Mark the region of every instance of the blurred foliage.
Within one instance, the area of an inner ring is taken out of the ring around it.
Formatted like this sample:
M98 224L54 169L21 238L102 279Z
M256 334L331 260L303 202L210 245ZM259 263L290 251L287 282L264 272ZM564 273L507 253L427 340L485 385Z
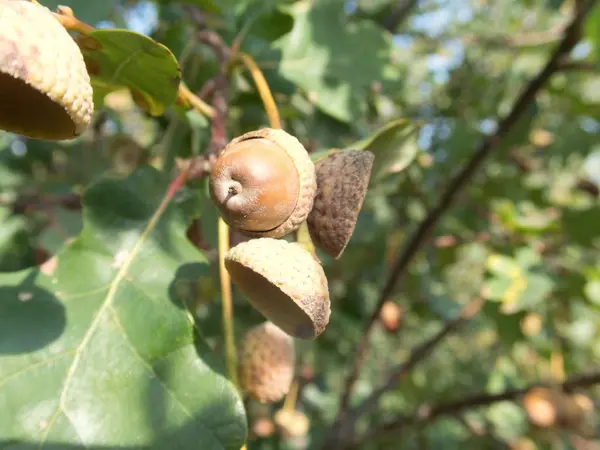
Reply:
M412 230L443 191L450 175L469 159L481 138L495 131L498 117L506 114L519 92L544 64L568 20L575 0L421 0L295 1L291 0L83 1L66 1L80 19L96 26L126 28L155 39L160 45L128 31L97 30L110 48L95 56L111 69L112 85L96 84L97 111L93 128L76 141L53 143L0 134L0 270L17 284L20 271L32 270L85 234L79 198L88 185L109 174L127 184L150 166L173 167L175 159L204 153L210 140L210 125L202 115L169 105L175 98L174 84L162 84L164 77L179 78L173 55L180 63L182 80L195 92L218 73L219 64L213 52L196 38L198 21L232 45L239 36L240 48L258 62L276 98L284 124L313 154L343 147L369 148L377 154L375 174L350 244L339 261L321 255L329 280L333 312L328 330L314 342L298 342L299 373L308 373L296 405L310 418L309 434L291 439L256 423L270 423L280 404L267 407L248 402L249 450L316 448L334 419L347 368L394 260ZM456 400L469 393L484 391L494 393L597 368L600 346L600 3L586 22L584 39L571 55L572 59L552 80L434 232L429 246L416 258L393 300L402 310L401 326L394 333L378 326L352 403L362 400L383 381L390 367L404 361L413 347L438 331L442 324L478 295L487 300L482 312L457 334L451 336L383 398L379 409L358 422L359 433L400 413L411 415L422 404ZM576 448L568 432L550 434L533 427L518 402L505 402L436 421L424 429L405 429L399 440L368 441L361 449L490 448L532 449ZM185 286L200 298L196 310L203 338L218 356L223 352L216 256L216 216L203 181L182 193L186 224L179 227L212 265ZM261 101L248 73L238 66L231 77L227 129L230 137L268 124ZM238 336L263 318L235 291L235 322ZM144 52L132 51L141 39L149 45ZM135 55L124 68L119 61L129 53ZM0 359L6 337L0 330ZM42 0L43 4L55 9L58 2ZM594 403L600 401L600 392L591 392ZM207 389L199 378L196 390ZM165 73L151 71L158 63Z

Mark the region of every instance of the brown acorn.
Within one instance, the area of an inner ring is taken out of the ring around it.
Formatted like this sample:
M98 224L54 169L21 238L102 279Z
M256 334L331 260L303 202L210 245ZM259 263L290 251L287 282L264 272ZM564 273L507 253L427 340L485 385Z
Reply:
M558 427L570 429L577 429L585 420L586 412L580 397L570 395L557 388L536 387L529 390L523 400L523 404L530 420L534 425L544 428L551 428Z
M33 138L52 140L71 139L81 134L90 124L94 108L92 87L80 49L69 34L47 8L35 2L19 0L0 0L0 129Z
M555 426L557 422L558 413L557 409L559 401L559 394L554 390L543 387L536 387L529 390L525 395L523 399L523 405L530 421L538 427L547 428Z
M312 210L308 216L307 221L311 237L315 245L334 258L339 258L346 247L352 235L368 188L374 157L373 153L363 150L342 150L330 154L316 163L317 184L317 192Z
M316 191L316 182L315 167L306 150L298 140L283 130L266 128L247 133L231 141L221 153L211 168L210 179L210 193L224 221L233 228L251 237L281 237L297 229L306 219L312 207Z
M225 256L225 265L233 281L245 295L253 306L269 320L291 336L302 339L313 339L323 332L329 321L330 313L330 304L327 279L322 267L309 252L296 243L270 238L260 238L243 242L230 249Z
M403 310L395 303L391 301L386 301L381 309L380 318L381 322L385 330L389 333L395 333L399 328L401 324L403 315Z
M293 339L279 328L270 322L264 322L248 331L242 339L239 363L239 369L240 383L244 391L261 403L270 403L280 401L287 393L293 380L295 361L295 352Z

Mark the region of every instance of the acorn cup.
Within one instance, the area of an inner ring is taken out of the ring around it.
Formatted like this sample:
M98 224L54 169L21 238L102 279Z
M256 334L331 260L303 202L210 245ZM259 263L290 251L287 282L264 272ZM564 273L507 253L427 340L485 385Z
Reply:
M327 278L321 266L310 253L298 244L271 238L260 238L243 242L230 249L225 256L225 265L233 281L245 295L253 306L265 317L291 336L301 339L314 339L324 331L329 321L330 313L330 303Z
M374 157L372 152L364 150L342 150L331 154L317 162L316 166L317 184L317 192L312 210L308 216L307 222L311 237L315 245L330 256L336 259L340 257L347 245L352 235L368 188Z
M81 134L89 126L93 113L93 92L82 54L76 43L48 9L36 3L22 0L0 0L0 129L32 138L51 140L71 139Z
M238 367L241 388L260 403L273 403L282 399L288 392L293 380L295 363L295 352L293 339L271 322L265 322L249 330L244 336L241 342L240 355Z
M209 184L210 193L224 221L232 228L250 237L266 237L279 238L297 229L306 219L312 207L316 191L316 182L315 167L306 150L296 138L281 129L264 128L256 131L249 132L232 140L220 154L211 168Z

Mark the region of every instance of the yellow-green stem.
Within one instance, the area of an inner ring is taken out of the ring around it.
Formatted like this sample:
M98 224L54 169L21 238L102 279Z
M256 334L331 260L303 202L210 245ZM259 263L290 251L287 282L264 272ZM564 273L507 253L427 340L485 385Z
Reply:
M237 351L235 345L231 283L230 277L225 266L225 255L229 249L229 227L219 216L218 223L218 255L222 302L222 319L223 325L227 372L229 378L236 388L239 388L237 373Z
M213 108L202 100L201 98L197 96L187 88L184 83L180 83L179 87L177 99L177 103L185 107L197 109L196 110L208 118L213 118L215 113Z
M292 384L284 402L284 404L283 408L289 410L294 410L295 408L296 403L299 390L299 384L297 380L298 379L295 379Z
M281 128L281 124L278 110L274 98L263 74L259 67L251 56L243 52L239 52L237 57L248 69L254 81L264 106L268 119L272 128Z

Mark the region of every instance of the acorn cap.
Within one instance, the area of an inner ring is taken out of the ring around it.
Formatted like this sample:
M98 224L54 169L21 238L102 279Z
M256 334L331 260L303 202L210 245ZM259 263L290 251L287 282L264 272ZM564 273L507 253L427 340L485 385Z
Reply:
M306 150L299 140L282 129L263 128L255 131L248 132L232 140L221 153L220 157L224 155L238 144L242 142L254 139L265 139L276 145L290 157L297 171L299 186L296 202L291 214L279 225L271 229L258 231L238 228L240 232L252 237L271 237L276 238L281 237L297 229L306 219L313 206L317 188L315 166ZM232 225L224 213L223 218L228 224Z
M291 336L302 339L313 339L323 332L329 321L330 313L330 304L327 279L321 265L314 259L312 255L298 244L270 238L260 238L241 243L229 250L225 257L225 265L233 281L246 296L251 304L265 317Z
M276 326L270 322L265 322L249 330L242 339L239 362L239 373L241 386L247 393L261 403L272 403L281 400L288 392L294 376L295 352L293 339Z
M374 158L374 154L365 150L342 150L330 154L316 163L317 185L317 192L313 208L308 217L307 222L311 237L315 245L334 258L339 258L346 247L351 237L368 188Z
M93 112L93 94L89 76L80 49L68 33L47 8L33 2L18 0L0 0L0 129L33 138L52 140L70 139L80 135L90 123Z

